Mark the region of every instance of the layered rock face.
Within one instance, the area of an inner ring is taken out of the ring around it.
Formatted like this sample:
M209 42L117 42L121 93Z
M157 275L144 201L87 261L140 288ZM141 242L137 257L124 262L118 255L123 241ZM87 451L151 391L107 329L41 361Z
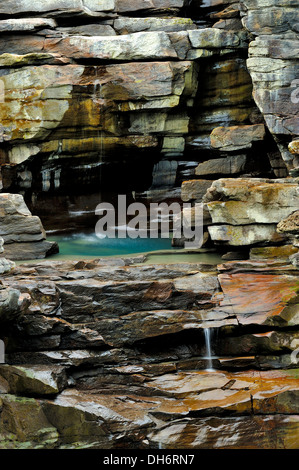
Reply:
M194 227L196 223L195 214L195 207L202 208L203 218L203 228L206 233L206 246L215 246L219 249L224 250L230 247L235 251L239 249L245 253L266 258L276 256L285 258L298 252L298 243L297 238L298 228L296 224L299 202L299 193L298 178L274 179L240 177L238 178L222 178L216 181L197 179L188 180L182 183L181 196L183 200L193 204L191 211L192 217L191 222ZM173 238L173 245L180 245L181 239Z
M7 143L1 162L17 165L16 183L24 190L34 187L41 191L57 190L73 177L86 186L92 178L98 185L104 158L110 164L117 159L118 150L122 148L122 156L132 160L138 157L137 165L148 170L150 182L154 158L145 164L150 152L156 153L156 160L162 146L167 151L176 151L177 143L188 130L188 108L197 89L197 69L187 56L192 55L193 47L189 35L194 27L192 20L181 18L153 18L151 22L144 18L136 19L119 16L135 10L155 12L157 7L153 3L143 2L118 6L110 2L108 8L103 3L89 2L89 6L82 6L81 2L57 3L50 6L36 7L36 11L52 19L29 17L33 12L24 5L15 8L3 7L0 13L4 15L19 14L27 17L14 20L3 20L0 27L4 34L1 46L2 81L5 92L5 102L1 106L3 119L2 140ZM76 27L67 26L69 15L83 15L82 24ZM175 15L183 5L183 2L174 2L173 9ZM229 47L230 42L239 43L239 39L231 34L225 47ZM158 3L161 11L170 7ZM90 170L87 163L93 167L87 176L81 174ZM40 167L31 168L30 160ZM135 61L144 61L142 67ZM201 39L193 38L193 44ZM126 63L117 66L118 61ZM34 177L41 170L39 178Z
M250 124L233 125L229 123L212 129L208 137L198 138L193 141L200 142L199 149L207 151L213 149L214 153L211 158L198 164L194 173L194 177L183 182L181 189L181 197L183 201L203 205L206 239L219 246L251 248L250 257L283 256L293 255L295 260L297 256L298 247L290 232L280 230L276 225L283 219L291 216L298 208L298 131L299 127L296 71L298 67L297 49L298 35L297 27L298 13L296 6L292 1L280 2L273 0L262 2L248 0L240 2L238 10L236 2L216 14L210 14L210 18L220 18L220 22L213 25L218 28L238 30L243 29L239 22L235 23L239 11L242 25L248 31L249 57L246 62L253 84L252 94L262 116L261 121L258 113L254 112L249 116ZM295 178L277 179L261 178L261 159L257 167L254 156L258 154L260 158L266 155L275 177L295 176ZM173 245L180 245L182 240L174 238ZM277 145L267 139L269 131ZM216 7L209 2L205 7ZM266 141L265 147L256 147ZM243 107L246 102L243 95ZM265 244L270 248L264 249Z
M58 245L54 242L46 241L46 234L39 217L32 215L25 203L22 195L16 194L0 193L0 219L1 251L3 254L3 244L5 244L5 256L13 260L24 260L42 258L58 252Z
M277 224L283 219L287 217L299 207L299 191L297 179L273 180L239 179L221 179L213 183L204 197L212 222L208 229L212 239L217 243L224 243L233 246L253 245L263 242L275 244L286 242L287 238L277 231Z
M188 132L188 111L197 88L197 67L188 57L198 50L197 43L212 40L206 37L188 39L195 27L191 19L178 17L185 2L112 2L55 2L50 5L45 2L32 9L28 4L2 6L0 12L3 16L0 26L2 32L1 53L2 81L5 99L1 106L3 150L0 163L10 165L3 169L4 187L26 191L73 191L71 180L79 181L82 193L92 186L97 190L104 186L134 189L132 171L144 173L144 184L149 186L151 182L153 165L160 155L171 152L182 154L184 147L183 134ZM224 48L228 48L231 42L238 44L240 40L231 33ZM140 19L126 16L140 11ZM11 164L15 166L15 172L11 173ZM163 17L166 12L174 16Z
M298 137L299 129L298 92L298 80L297 76L299 35L298 26L299 15L297 2L292 0L271 0L260 2L256 0L243 0L240 2L242 11L242 21L247 30L251 32L255 38L249 45L249 57L247 64L253 81L254 93L254 98L265 119L268 128L275 137L283 158L292 175L298 175L298 157L292 153L292 141Z
M186 449L199 448L296 448L298 431L298 308L298 272L292 264L281 261L255 261L231 262L219 267L199 264L160 265L138 265L142 259L97 260L92 262L46 262L20 266L2 277L0 312L1 331L6 341L6 363L0 366L1 433L0 448L154 448ZM212 361L213 371L206 370L209 365L204 337L204 329L211 331Z
M136 197L159 200L169 198L200 204L204 211L205 245L227 251L240 249L247 260L230 262L221 265L185 264L156 266L143 264L144 258L83 261L45 262L18 266L0 257L0 339L5 341L5 363L0 365L0 448L236 448L289 449L298 447L298 265L298 103L296 70L298 41L297 12L294 0L209 0L192 2L181 0L57 0L33 2L9 0L0 4L0 63L1 165L0 228L0 255L16 259L44 256L54 251L47 241L39 217L31 215L19 192L36 212L53 212L61 227L60 195L69 215L74 196L82 195L82 208L95 210L99 191L134 192ZM205 337L210 337L213 358L209 357Z
M60 2L39 2L34 7L26 2L6 2L0 8L0 75L3 98L0 104L2 145L0 158L4 189L13 192L22 191L31 207L42 213L41 197L97 191L103 190L140 192L150 190L145 196L151 198L153 190L170 190L173 197L178 197L181 181L194 175L208 182L226 175L287 176L286 164L291 170L295 163L289 165L291 152L286 159L285 143L281 143L281 133L272 128L267 115L276 115L262 108L255 90L257 105L265 116L268 129L280 138L276 140L286 162L282 160L280 152L265 127L264 119L252 98L252 81L246 66L248 44L252 37L247 33L260 34L251 27L254 5L249 2L242 6L243 28L237 2L188 2L182 1ZM249 58L249 69L256 85L252 62ZM285 57L287 71L295 65Z

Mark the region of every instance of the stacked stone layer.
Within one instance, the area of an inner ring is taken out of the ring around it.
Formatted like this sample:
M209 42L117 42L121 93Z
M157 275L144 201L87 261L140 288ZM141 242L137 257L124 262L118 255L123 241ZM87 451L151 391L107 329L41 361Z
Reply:
M1 433L0 448L150 448L252 448L273 449L296 448L298 429L298 363L297 359L298 335L298 272L293 265L284 261L254 261L232 262L217 267L196 264L160 265L138 265L144 258L72 262L46 262L20 266L2 277L2 288L0 292L0 322L6 345L6 363L0 366ZM208 363L204 335L204 328L210 329L214 371L207 371Z

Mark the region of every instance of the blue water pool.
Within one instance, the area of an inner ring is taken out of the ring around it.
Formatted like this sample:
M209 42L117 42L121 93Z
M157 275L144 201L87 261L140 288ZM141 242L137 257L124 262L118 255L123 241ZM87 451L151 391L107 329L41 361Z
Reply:
M164 239L160 238L156 239L144 238L146 239L139 238L135 239L127 238L123 239L99 238L93 233L88 234L84 233L75 233L77 234L60 235L52 236L48 235L47 239L51 241L56 241L59 245L60 253L51 257L56 259L69 257L76 258L115 256L119 256L158 251L163 250L173 250L171 244L171 239Z

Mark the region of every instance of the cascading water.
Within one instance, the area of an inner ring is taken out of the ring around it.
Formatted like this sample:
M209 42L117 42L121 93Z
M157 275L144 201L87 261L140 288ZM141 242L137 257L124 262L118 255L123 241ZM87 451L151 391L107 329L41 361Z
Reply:
M204 328L205 342L206 348L206 352L207 366L206 370L211 371L213 371L212 355L211 342L211 329L209 328Z
M99 106L98 112L100 113L100 129L97 129L97 133L96 137L97 137L96 141L100 140L99 157L99 161L98 163L100 167L100 181L101 183L102 176L101 171L103 163L104 148L103 129L102 131L103 121L102 123L103 115L102 110L101 108L103 104L102 89L102 85L100 80L98 77L98 67L94 67L95 74L95 78L93 86L93 93L92 100L95 104Z

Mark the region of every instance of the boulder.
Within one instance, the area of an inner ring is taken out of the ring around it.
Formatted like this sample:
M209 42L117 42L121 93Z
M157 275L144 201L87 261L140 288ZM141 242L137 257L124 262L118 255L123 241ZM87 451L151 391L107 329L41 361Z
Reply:
M293 140L289 145L288 147L290 152L293 154L298 155L299 153L299 140Z
M281 258L286 259L293 254L298 252L298 248L295 247L290 244L288 245L279 246L271 247L267 247L251 248L250 253L250 259L262 259L260 258L269 259L274 259Z
M0 258L0 274L2 274L6 273L10 271L15 268L15 264L13 261L5 259L6 258Z
M140 407L136 407L135 400L129 400L127 406L122 404L118 397L108 396L99 396L70 389L62 392L58 398L54 401L42 402L43 410L48 419L57 429L65 444L73 445L74 442L79 442L83 445L87 446L93 446L100 449L114 448L115 444L121 441L125 434L127 439L138 440L147 429L153 427L153 422L146 412L152 405L147 403L146 397L143 401L144 408Z
M62 36L115 36L116 34L115 30L108 24L86 24L88 25L73 26L56 28L55 31Z
M194 206L188 207L184 207L179 217L180 217L179 222L181 219L181 217L185 218L190 227L195 227L197 223L201 223L205 226L210 224L211 222L210 214L205 204L197 202L196 202ZM202 213L202 219L198 220L199 214L201 215ZM176 218L173 220L177 220ZM204 237L205 239L205 234Z
M52 255L58 254L59 250L58 243L46 240L42 240L37 242L16 242L5 245L5 256L12 260L17 261L27 260L42 259ZM0 260L1 263L1 257Z
M45 241L46 235L40 220L38 216L32 216L24 201L23 196L16 194L0 193L0 233L3 238L5 245L5 254L11 259L35 259L35 251L38 258L43 258L49 253L58 253L58 245L54 242Z
M278 277L274 275L262 273L257 274L243 273L234 274L224 273L219 275L219 280L224 296L217 309L236 315L240 325L249 325L253 323L263 325L278 325L293 326L297 325L299 320L298 311L298 296L297 292L299 285L297 275L283 275ZM246 284L246 289L240 289Z
M214 28L208 28L204 29L191 30L189 33L189 36L192 47L198 49L218 49L239 47L240 43L240 39L237 34L231 31L224 31L220 29Z
M45 53L41 52L42 53L30 53L22 55L16 54L4 53L0 55L0 63L1 67L10 67L19 66L34 65L38 65L51 64L56 65L58 64L63 65L70 62L67 58L62 57L58 54Z
M214 225L219 223L244 226L258 223L261 224L272 224L280 222L282 218L287 216L297 209L299 202L298 182L294 180L273 180L230 178L232 179L220 179L214 182L207 192L204 199L210 212Z
M21 313L21 299L20 292L17 290L12 288L4 289L1 286L0 293L0 324L5 324L14 321ZM8 271L6 271L1 274L4 274Z
M241 0L241 5L243 12L243 23L245 27L255 35L268 35L270 34L275 35L288 33L291 31L298 33L298 26L297 26L299 18L298 13L295 7L296 5L294 0L285 0L281 1L273 0L267 0L260 2L256 0Z
M298 332L294 332L288 331L284 332L270 331L265 332L246 335L247 334L242 335L227 337L224 339L220 339L217 345L217 350L221 355L223 357L235 356L235 352L238 351L241 357L248 355L252 356L256 354L261 355L276 355L287 352L291 353L294 348L294 344L299 342L299 337Z
M122 60L129 61L134 60L161 59L176 58L177 55L166 33L164 32L139 32L131 35L87 37L88 36L76 36L69 38L62 39L58 44L56 40L47 39L44 48L49 51L65 55L77 59L94 58L108 60Z
M291 258L289 258L293 265L297 268L299 268L299 254L297 253L294 254L289 257Z

